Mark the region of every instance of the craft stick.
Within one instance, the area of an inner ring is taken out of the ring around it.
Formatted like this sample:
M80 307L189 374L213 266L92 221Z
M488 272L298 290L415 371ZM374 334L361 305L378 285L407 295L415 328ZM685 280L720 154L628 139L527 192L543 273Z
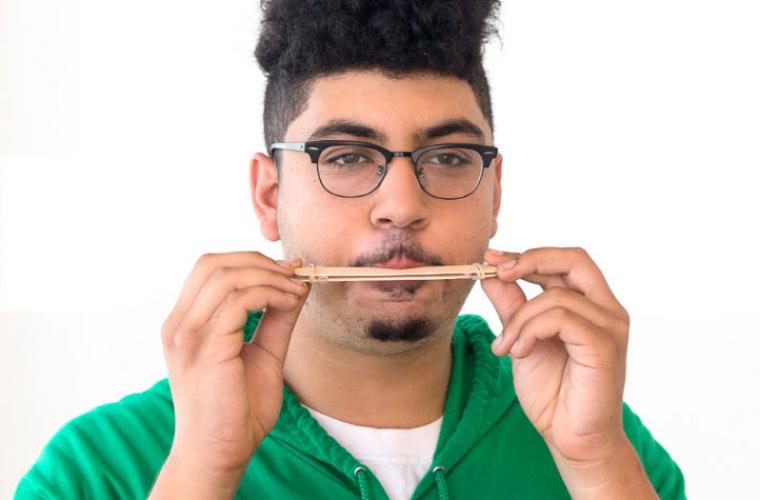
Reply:
M475 263L470 265L436 266L425 266L400 269L373 267L326 267L311 265L294 269L295 279L312 283L323 282L370 281L419 280L475 279L483 279L496 276L496 266Z

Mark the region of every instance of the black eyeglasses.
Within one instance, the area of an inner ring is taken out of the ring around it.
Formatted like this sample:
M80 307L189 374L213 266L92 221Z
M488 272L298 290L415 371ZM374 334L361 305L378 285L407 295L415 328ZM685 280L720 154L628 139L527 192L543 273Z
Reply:
M276 149L306 152L317 168L317 174L321 185L328 192L338 197L353 198L369 195L379 187L386 175L388 163L395 157L410 157L414 165L416 176L423 191L436 198L451 200L463 198L473 193L479 185L485 168L489 167L498 153L497 147L477 144L451 143L430 145L410 152L388 150L378 145L355 141L331 140L275 143L270 146L270 157Z

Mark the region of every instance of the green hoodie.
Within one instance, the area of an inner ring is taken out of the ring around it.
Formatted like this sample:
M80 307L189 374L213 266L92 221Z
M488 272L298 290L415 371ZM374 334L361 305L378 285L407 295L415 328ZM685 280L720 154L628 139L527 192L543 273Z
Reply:
M442 425L432 465L415 490L412 499L554 499L570 497L546 445L521 408L514 391L510 357L494 357L489 348L494 336L484 319L476 315L459 315L452 339L452 367ZM41 498L146 498L170 450L174 431L174 412L168 380L163 379L144 392L128 395L118 402L102 405L68 422L53 436L34 465L21 480L14 495L16 499ZM389 498L372 472L325 432L286 385L283 404L276 426L254 454L240 484L236 498L328 498L333 500L384 499ZM623 424L626 434L637 451L650 480L662 499L685 499L684 479L680 468L624 402ZM250 313L243 330L247 341L252 336L262 312Z

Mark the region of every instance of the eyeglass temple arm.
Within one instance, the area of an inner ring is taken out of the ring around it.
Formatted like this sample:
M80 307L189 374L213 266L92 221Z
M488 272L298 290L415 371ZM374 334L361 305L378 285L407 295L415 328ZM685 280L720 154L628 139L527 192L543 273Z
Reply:
M305 143L284 143L278 142L274 143L270 146L270 156L272 156L273 151L276 149L280 149L294 151L305 151Z

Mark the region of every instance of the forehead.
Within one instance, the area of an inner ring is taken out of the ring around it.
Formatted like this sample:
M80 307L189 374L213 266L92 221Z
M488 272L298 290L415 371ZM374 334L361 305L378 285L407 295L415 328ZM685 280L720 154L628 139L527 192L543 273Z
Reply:
M288 127L287 140L303 141L317 129L332 121L343 120L363 124L376 130L389 142L409 141L420 136L420 130L451 120L465 120L474 124L483 131L485 144L492 143L491 131L486 119L477 103L475 95L468 83L456 78L425 74L406 75L399 78L393 78L379 71L352 71L317 78L313 81L305 109Z

